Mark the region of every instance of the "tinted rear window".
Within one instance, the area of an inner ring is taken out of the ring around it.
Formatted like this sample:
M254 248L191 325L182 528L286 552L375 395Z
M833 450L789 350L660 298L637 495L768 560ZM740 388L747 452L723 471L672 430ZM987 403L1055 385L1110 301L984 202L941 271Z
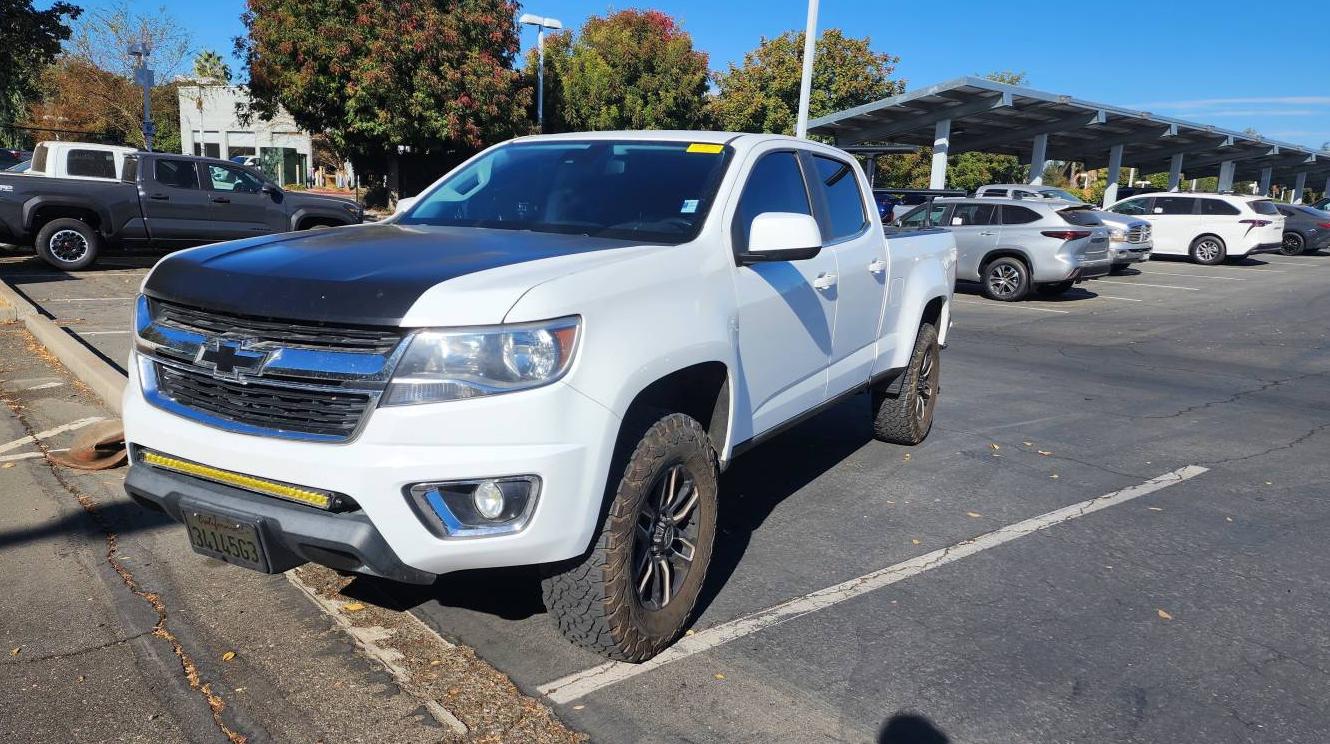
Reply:
M1251 206L1256 213L1264 215L1277 215L1278 211L1274 203L1268 200L1260 200L1251 202Z
M66 168L68 175L116 179L114 154L110 151L73 149L68 152Z
M1083 226L1097 226L1102 224L1101 220L1092 210L1084 209L1067 209L1059 212L1059 215L1067 222L1074 225Z
M996 206L991 204L984 204L965 203L956 205L951 217L951 226L988 225L996 223Z
M1038 213L1031 209L1025 207L1009 205L1003 205L1001 208L1001 224L1008 225L1029 224L1037 221L1042 218Z
M48 148L44 143L35 149L32 161L32 170L44 173L46 169L46 165L48 154Z
M817 172L817 176L824 194L830 219L833 240L850 237L862 231L868 220L863 207L862 193L852 168L846 163L830 158L815 155L813 159Z
M154 179L161 184L178 188L193 189L199 188L197 173L193 162L176 160L159 159L155 162Z
M1196 199L1189 197L1155 197L1153 208L1154 214L1173 215L1194 215Z

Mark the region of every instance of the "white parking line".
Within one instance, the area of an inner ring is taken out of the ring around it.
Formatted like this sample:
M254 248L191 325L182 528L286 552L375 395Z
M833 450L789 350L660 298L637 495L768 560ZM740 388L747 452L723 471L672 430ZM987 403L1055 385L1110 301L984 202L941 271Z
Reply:
M1164 285L1136 282L1118 281L1112 280L1096 279L1096 283L1111 284L1117 284L1133 286L1173 289L1191 291L1201 291L1197 288L1186 287L1173 285Z
M749 616L730 621L682 638L673 646L647 662L636 664L611 661L538 686L537 690L559 704L568 703L595 691L756 632L837 604L986 550L1065 522L1135 499L1207 472L1205 467L1189 465L1132 486L1040 515L908 560L852 580L796 598Z
M1231 277L1170 272L1153 271L1142 271L1142 275L1151 276L1173 276L1199 278L1217 280L1240 281L1245 281L1248 279L1237 277Z
M42 458L47 453L41 452L28 452L11 455L0 455L0 463L3 463ZM67 452L68 448L47 450L49 452Z
M954 303L958 304L971 305L985 307L996 307L1009 309L1028 310L1052 313L1068 314L1069 311L1044 308L1025 305L991 302L978 302L952 299Z
M32 444L58 434L79 429L106 419L102 417L88 417L35 434L23 437L0 445L0 453L6 452L28 444Z
M1137 298L1130 298L1107 295L1095 293L1096 298L1124 301L1143 302L1144 300Z

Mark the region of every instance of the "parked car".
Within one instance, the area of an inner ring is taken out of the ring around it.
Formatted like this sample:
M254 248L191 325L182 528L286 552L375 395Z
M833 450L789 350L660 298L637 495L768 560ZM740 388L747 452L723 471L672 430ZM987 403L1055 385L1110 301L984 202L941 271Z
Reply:
M116 181L123 171L125 159L138 151L130 147L63 141L49 141L37 144L31 156L32 164L28 175L87 180Z
M8 169L12 166L30 160L33 153L17 149L4 148L0 148L0 169Z
M464 569L543 564L545 605L571 641L614 658L641 662L662 650L683 632L705 578L717 529L718 471L749 449L838 400L867 390L877 438L910 445L924 440L931 426L955 269L954 239L943 231L886 239L856 159L826 144L777 135L634 131L535 136L500 144L473 157L424 191L407 211L376 224L219 244L168 255L148 276L138 306L124 423L132 461L125 486L132 497L185 523L194 550L248 568L277 573L308 561L413 583Z
M25 160L23 161L4 169L5 172L18 173L23 173L29 171L31 166L31 160Z
M891 189L879 188L873 190L873 197L878 207L879 215L884 222L888 223L902 216L918 205L924 204L934 198L942 196L953 196L962 197L967 195L967 191L950 189Z
M982 186L976 190L975 197L988 198L1007 198L1027 200L1040 200L1054 203L1074 205L1093 210L1099 219L1110 230L1110 255L1113 261L1111 271L1115 273L1123 271L1133 263L1148 261L1153 247L1151 224L1147 221L1098 209L1074 194L1061 188L1024 184L993 184Z
M56 268L73 271L89 268L105 246L152 246L174 248L316 227L361 223L364 211L353 201L315 195L290 193L263 179L258 173L223 160L159 153L142 152L127 155L118 180L53 178L27 174L0 173L0 242L34 245L39 256Z
M1100 223L1094 212L1056 201L983 198L939 198L910 212L896 223L897 227L913 229L930 226L940 226L955 236L958 251L957 280L980 282L985 297L1001 301L1019 301L1033 291L1046 297L1063 293L1080 281L1109 273L1112 262L1109 253L1109 229Z
M259 164L259 157L252 155L238 155L230 158L231 162L248 167L258 168Z
M1256 253L1279 251L1282 245L1284 218L1270 199L1223 194L1184 193L1165 193L1134 197L1119 201L1109 207L1109 211L1148 220L1153 226L1154 252L1158 254L1190 256L1196 262L1209 265L1221 263L1227 258L1239 258Z
M1276 208L1285 219L1282 242L1280 253L1291 256L1330 247L1330 212L1303 205L1276 204Z
M1330 211L1330 196L1319 200L1310 205L1312 208L1324 211Z

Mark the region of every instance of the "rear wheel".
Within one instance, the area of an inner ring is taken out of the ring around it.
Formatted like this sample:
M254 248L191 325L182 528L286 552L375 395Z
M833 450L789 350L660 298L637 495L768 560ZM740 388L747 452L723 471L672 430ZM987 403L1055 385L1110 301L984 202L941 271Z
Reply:
M55 268L67 271L79 271L87 268L94 263L101 247L101 237L92 227L78 219L62 218L50 221L39 231L35 240L37 253L42 259Z
M889 393L890 385L872 391L874 437L878 440L895 444L914 445L923 441L931 429L936 402L940 389L940 350L936 327L926 322L920 327L910 364L904 374L899 393L893 398Z
M1280 253L1287 256L1295 256L1304 252L1305 248L1305 239L1299 233L1293 232L1284 232L1280 249Z
M1025 263L1015 257L1000 257L986 264L981 273L982 292L987 298L999 301L1017 301L1022 299L1028 294L1030 285L1029 271Z
M1037 294L1047 297L1052 297L1060 295L1071 289L1074 285L1074 281L1069 280L1065 281L1037 285L1035 290Z
M1226 248L1224 242L1217 237L1209 235L1203 235L1194 240L1190 247L1190 256L1195 262L1206 265L1214 265L1224 262L1226 255Z
M709 564L716 527L718 486L714 452L703 426L689 416L677 413L663 415L645 431L624 466L599 533L588 555L561 565L543 583L544 602L563 635L573 643L617 660L639 662L653 657L680 636L696 603Z

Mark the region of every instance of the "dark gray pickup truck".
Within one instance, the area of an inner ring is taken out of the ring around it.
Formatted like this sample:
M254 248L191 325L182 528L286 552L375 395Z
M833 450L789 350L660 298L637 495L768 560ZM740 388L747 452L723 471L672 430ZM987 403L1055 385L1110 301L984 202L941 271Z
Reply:
M178 248L287 231L361 223L364 211L353 201L286 191L265 180L258 172L223 160L159 153L142 152L126 157L120 180L52 178L19 174L0 174L0 242L34 245L39 256L61 270L87 269L105 246Z

